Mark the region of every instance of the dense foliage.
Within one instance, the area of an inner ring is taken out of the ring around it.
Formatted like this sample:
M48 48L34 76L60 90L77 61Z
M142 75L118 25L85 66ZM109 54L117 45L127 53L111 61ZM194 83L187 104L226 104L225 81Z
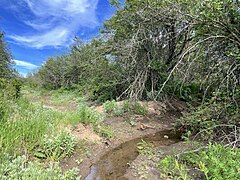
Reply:
M199 152L190 152L182 154L178 157L168 156L159 162L158 165L161 169L162 173L162 177L175 176L173 177L179 178L184 180L197 179L207 179L205 180L216 179L223 180L227 179L236 180L240 178L239 170L240 166L240 153L239 149L235 149L233 152L230 148L226 148L221 145L214 144L214 145L210 144L207 149L208 150L200 149Z
M4 40L4 33L0 32L0 78L3 79L10 79L13 75L13 69L11 67L12 63L12 59L11 54Z
M89 43L85 43L79 40L80 39L75 39L75 42L72 46L70 53L66 55L60 56L55 59L51 58L44 64L36 75L36 76L40 78L40 84L44 87L50 89L56 89L60 88L71 89L78 89L78 90L88 94L90 98L97 99L103 101L107 99L113 99L118 95L121 90L118 83L121 75L121 69L119 69L117 64L111 63L110 59L102 50L102 45L104 42L100 39L94 40Z
M90 95L101 100L112 99L119 97L128 97L136 99L158 99L168 94L174 94L188 100L193 98L194 94L197 98L203 99L214 91L221 89L234 90L239 87L239 48L240 44L239 39L239 21L240 17L239 8L239 2L232 0L222 1L218 0L210 1L191 1L187 0L151 1L136 0L132 1L126 1L123 7L116 0L111 3L117 7L115 14L109 20L105 22L101 35L90 42L84 43L77 38L68 55L59 56L55 59L51 58L45 63L37 74L41 80L41 84L45 87L53 89L64 87L65 88L77 88L84 92L90 92Z
M0 31L0 88L2 91L0 93L0 97L4 99L3 95L6 98L10 98L14 99L19 97L20 95L20 90L22 82L21 81L16 72L12 67L13 64L12 57L11 53L7 45L4 40L4 33L1 33ZM0 99L0 106L2 104ZM5 90L4 92L3 90L4 88ZM1 110L1 106L0 108Z
M207 1L173 0L163 1L127 0L123 6L117 1L111 1L116 8L116 12L110 19L106 21L100 35L90 42L83 42L77 38L71 48L69 54L49 59L41 68L35 76L39 78L43 87L54 89L63 88L70 89L75 88L90 98L102 101L125 98L152 100L160 100L173 95L188 102L196 102L202 105L196 114L180 122L179 127L198 133L205 129L212 128L215 134L214 127L222 124L239 126L238 113L240 98L240 53L239 49L240 45L240 22L239 1L231 0L222 1L218 0ZM208 109L209 105L213 108Z
M164 100L173 97L186 101L191 108L191 112L177 121L176 128L193 135L192 139L201 139L205 141L214 141L225 145L209 145L206 149L202 149L178 159L171 156L158 163L166 175L170 174L183 179L189 179L188 167L198 168L201 176L206 179L239 179L239 168L240 126L239 116L240 92L240 2L235 0L126 0L123 6L118 0L112 0L112 4L116 9L115 14L104 23L99 35L87 43L76 37L68 53L54 58L50 57L35 74L29 75L25 80L30 87L54 90L60 94L69 94L65 97L61 96L53 103L64 103L64 98L69 99L84 95L88 99L104 102L104 110L111 115L120 116L125 112L130 111L143 116L147 113L146 109L139 104L129 101L119 107L116 100L122 99L141 100ZM37 158L58 160L63 157L72 155L76 144L75 139L65 132L56 137L58 124L76 124L80 122L84 124L92 124L94 131L104 137L109 138L114 136L111 128L102 126L103 115L90 108L84 103L76 102L79 106L75 112L59 112L44 108L40 105L33 105L26 99L20 97L21 82L12 68L12 58L4 39L4 34L0 32L0 155L4 158L6 153L13 155L20 155L24 153L34 153ZM54 174L54 178L64 179L65 177L59 168L45 169L38 165L25 162L27 158L14 156L13 158L3 160L8 165L0 164L0 175L4 178L13 178L36 177L32 169L36 169L44 178L50 174ZM138 147L141 153L146 154L152 147L142 142ZM74 91L77 96L69 96ZM144 150L142 146L148 146ZM224 161L225 156L228 160Z

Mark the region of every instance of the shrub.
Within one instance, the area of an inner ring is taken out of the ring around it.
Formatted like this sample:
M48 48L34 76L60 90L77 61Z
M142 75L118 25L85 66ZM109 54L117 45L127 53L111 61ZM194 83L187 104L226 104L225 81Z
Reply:
M194 152L190 152L185 154L180 155L178 159L173 156L168 156L159 162L158 165L162 172L164 173L161 175L165 177L170 174L175 177L179 177L183 179L189 179L195 177L190 177L190 170L196 170L206 179L214 179L223 180L227 179L236 180L240 178L240 172L239 174L240 166L240 152L237 148L233 150L229 148L225 148L223 145L215 144L209 144L208 149L206 150L201 149L198 153Z
M109 139L114 137L114 133L113 130L110 126L102 125L95 125L94 128L95 132L96 132L102 136L102 137L109 138Z
M131 112L135 114L142 115L146 115L148 112L147 108L139 103L140 102L133 101L135 102L128 101L124 101L123 106L124 113L125 112Z
M200 106L190 114L188 114L178 120L175 125L177 129L183 129L185 132L190 131L194 134L200 134L201 139L210 141L212 140L216 141L220 141L219 138L227 134L231 134L234 130L234 128L239 128L239 119L240 117L238 103L240 96L240 92L236 91L235 97L228 96L226 93L222 93L214 94L213 98L209 100ZM235 138L230 135L229 137Z
M7 119L9 108L10 110L9 103L6 97L5 98L1 92L0 95L0 119L1 123L5 122L5 120Z
M68 133L66 132L62 132L62 133L55 137L45 137L43 144L41 147L43 151L35 153L36 156L40 157L44 157L49 158L53 160L58 160L61 158L66 157L70 157L74 152L76 146L76 142L75 138Z
M5 159L4 163L0 164L0 179L4 180L11 179L18 179L31 180L35 179L42 180L50 180L54 179L63 180L76 180L81 178L78 175L78 169L74 168L69 170L64 173L61 169L58 164L50 164L50 166L46 168L41 164L36 162L27 162L27 160L26 156L18 156L17 158L13 159L12 157L8 156L5 155Z
M0 93L9 99L16 99L20 97L20 91L23 83L21 79L15 78L8 80L1 78L0 79L0 89L4 90Z
M117 104L118 103L114 100L110 101L107 101L103 104L105 112L110 114L113 115L119 116L123 114L124 112L123 108Z

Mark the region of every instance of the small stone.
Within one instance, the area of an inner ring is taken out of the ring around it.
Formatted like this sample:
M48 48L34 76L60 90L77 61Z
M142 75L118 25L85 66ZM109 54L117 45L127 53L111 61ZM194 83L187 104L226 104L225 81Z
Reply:
M169 137L166 135L164 135L164 138L168 139Z

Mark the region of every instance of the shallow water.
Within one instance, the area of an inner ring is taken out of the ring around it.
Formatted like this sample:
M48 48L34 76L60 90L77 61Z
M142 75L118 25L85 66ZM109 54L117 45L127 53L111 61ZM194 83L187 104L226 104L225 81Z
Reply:
M164 130L166 131L161 131L153 134L145 135L145 136L134 139L121 144L117 147L109 151L104 155L103 155L97 163L91 166L91 170L89 175L84 179L87 180L123 180L127 178L123 177L127 170L129 166L129 163L136 159L139 154L137 151L137 144L142 140L143 140L154 145L154 147L167 146L175 143L181 141L179 140L180 135L171 130Z

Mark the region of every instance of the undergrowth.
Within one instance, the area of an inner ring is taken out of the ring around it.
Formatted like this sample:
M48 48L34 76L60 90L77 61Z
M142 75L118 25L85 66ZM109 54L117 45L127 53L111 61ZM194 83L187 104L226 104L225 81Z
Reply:
M74 168L69 170L64 173L63 172L57 163L52 163L48 166L46 167L41 164L37 162L29 162L26 157L27 156L18 156L17 158L13 158L10 156L5 155L4 158L5 158L4 163L0 164L0 179L5 180L11 179L15 180L19 179L30 180L36 179L41 180L50 180L54 179L61 180L80 180L80 176L78 175L79 171L78 169Z
M43 158L48 158L48 159L56 161L60 159L61 158L68 157L72 156L75 150L77 142L76 142L75 138L68 133L67 132L63 132L58 135L49 137L45 136L43 142L40 146L40 148L35 154L36 157Z
M187 132L191 132L196 138L201 139L205 141L212 141L219 142L227 144L231 144L232 142L236 141L235 146L239 146L239 138L236 139L236 137L234 134L239 133L240 121L239 122L240 116L238 102L240 99L240 92L237 90L235 96L229 96L225 93L215 93L213 97L209 100L191 112L191 113L184 116L178 120L175 125L177 129L181 129Z
M143 115L143 116L147 114L148 112L147 108L143 105L136 101L128 101L128 100L121 102L118 103L114 100L110 101L106 101L103 105L105 112L111 115L118 116L120 116L127 112L139 115Z
M44 135L52 133L59 122L62 117L61 113L57 112L37 106L33 106L26 98L22 98L17 101L10 101L6 99L1 99L1 105L4 105L4 111L1 112L2 116L0 126L0 154L4 152L12 154L18 154L27 149L30 150L36 146L43 139Z
M228 179L235 180L240 179L240 152L238 148L233 150L230 148L226 148L222 145L218 144L211 144L205 149L201 149L196 152L190 152L177 156L168 156L159 162L158 165L162 177L166 178L171 175L177 179L184 179L184 180L200 178L203 179L211 180L215 179L220 180L224 180ZM192 175L195 174L195 176Z
M88 107L81 97L77 100L79 105L76 110L63 112L54 110L50 108L46 108L40 103L30 103L29 98L34 99L35 97L28 93L24 96L14 100L10 99L6 96L1 96L0 103L0 164L1 168L0 172L1 179L74 179L71 174L76 174L74 170L63 174L60 167L54 165L49 168L42 167L41 163L29 162L25 157L24 161L21 155L25 154L25 155L33 157L33 155L40 160L43 159L58 161L62 158L72 156L75 150L77 143L74 137L62 130L69 125L74 125L79 123L88 124L93 124L95 131L101 135L108 138L112 138L114 134L111 128L106 126L102 123L104 116L103 114L95 112L94 108ZM38 93L37 98L41 98L44 96L40 93ZM5 153L12 157L6 160ZM72 94L70 97L73 98Z

